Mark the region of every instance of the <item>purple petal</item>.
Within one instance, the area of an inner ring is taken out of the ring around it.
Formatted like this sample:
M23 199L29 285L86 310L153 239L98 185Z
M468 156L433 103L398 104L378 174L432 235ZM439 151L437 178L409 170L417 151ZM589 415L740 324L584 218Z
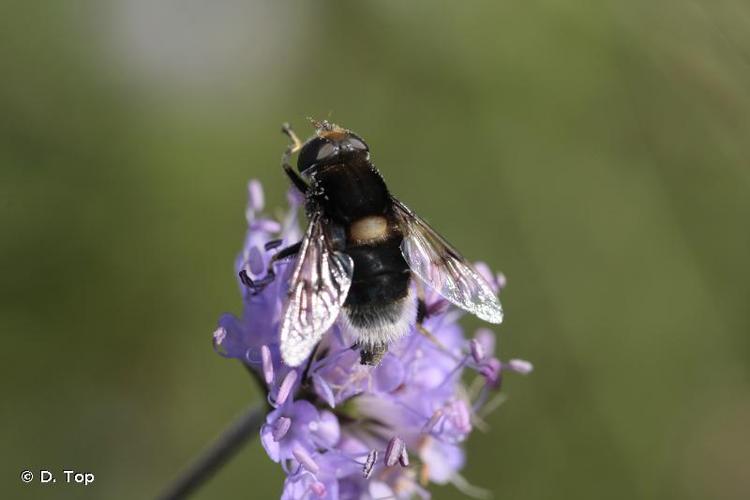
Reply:
M243 341L243 330L239 319L231 314L225 314L220 317L217 330L213 332L212 342L216 352L224 357L239 358L243 358L246 347Z
M261 349L254 347L250 347L246 350L244 358L247 362L252 365L257 365L261 364L262 360Z
M389 499L398 498L395 494L393 489L386 483L382 481L377 481L374 480L370 481L369 480L368 489L369 496L362 495L363 498L384 499Z
M249 249L247 261L247 264L251 273L255 275L259 275L263 272L264 268L263 256L261 252L257 246L253 246Z
M299 207L304 203L305 199L303 194L296 188L292 188L287 191L287 200L290 205L290 208L293 210Z
M313 404L306 400L298 400L300 401L295 401L287 413L293 416L294 420L303 424L306 425L312 422L318 421L320 417L318 411Z
M267 423L262 426L260 431L261 443L269 457L275 462L279 462L281 458L280 453L280 447L278 441L273 438L273 425Z
M320 411L320 420L311 422L309 425L310 428L321 440L328 447L336 445L340 437L340 428L338 418L333 413L326 411Z
M429 478L433 481L439 484L444 484L450 481L456 473L463 466L464 460L464 454L461 448L456 445L441 442L433 438L429 440L426 444L420 451L420 457L424 463L428 465Z
M330 408L335 408L335 398L332 390L327 382L318 374L314 374L312 377L313 381L313 384L317 394L324 399Z
M393 355L389 354L384 357L379 366L373 371L375 385L375 389L380 392L387 393L391 392L400 386L404 379L405 371L402 363Z

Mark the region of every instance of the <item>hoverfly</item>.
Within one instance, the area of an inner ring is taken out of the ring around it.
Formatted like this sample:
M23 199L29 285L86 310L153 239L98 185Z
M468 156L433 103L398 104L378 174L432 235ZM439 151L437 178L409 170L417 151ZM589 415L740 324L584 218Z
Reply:
M309 356L324 334L337 320L343 332L359 348L361 364L377 365L391 343L405 335L418 318L418 300L411 282L416 277L452 303L490 323L501 323L503 316L501 305L491 287L451 245L405 205L391 195L381 175L372 162L368 144L355 133L328 122L311 120L316 130L315 135L302 144L287 123L282 129L292 141L283 155L282 166L292 183L304 194L308 227L302 240L276 253L272 259L265 277L252 281L243 270L240 275L244 284L257 292L274 279L273 262L296 255L281 323L280 348L284 363L297 367ZM298 152L297 173L290 164L291 155Z

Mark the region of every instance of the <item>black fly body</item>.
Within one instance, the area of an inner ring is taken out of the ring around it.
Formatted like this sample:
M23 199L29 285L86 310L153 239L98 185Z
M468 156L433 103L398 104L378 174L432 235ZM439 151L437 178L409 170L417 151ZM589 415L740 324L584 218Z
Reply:
M458 252L426 223L390 193L382 177L371 161L369 147L357 134L326 121L312 121L317 133L302 144L287 124L282 130L293 140L283 156L282 166L293 184L304 193L308 226L303 240L280 251L274 256L265 277L254 281L241 272L242 283L257 291L274 279L273 262L285 257L296 256L280 333L282 358L289 366L298 366L309 356L325 332L337 321L343 332L360 350L361 364L377 365L391 343L405 335L417 320L418 300L411 280L418 279L456 305L491 323L502 322L502 309L496 296L488 284ZM299 152L296 172L290 163L291 154Z

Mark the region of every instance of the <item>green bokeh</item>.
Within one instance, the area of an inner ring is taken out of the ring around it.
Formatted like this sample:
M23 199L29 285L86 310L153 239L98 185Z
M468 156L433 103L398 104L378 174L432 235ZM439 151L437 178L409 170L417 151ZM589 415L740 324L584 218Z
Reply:
M242 368L214 354L209 339L219 313L240 310L232 263L244 233L243 212L248 178L264 182L270 206L282 206L286 181L277 164L285 143L278 124L289 119L302 133L306 116L329 117L364 136L393 191L429 220L471 259L482 259L506 273L510 283L503 295L507 321L499 328L503 357L529 358L537 368L531 377L506 377L507 402L490 417L491 432L470 438L466 478L506 499L746 498L750 487L750 376L750 265L750 6L739 0L592 2L374 2L261 3L123 0L107 2L5 2L0 13L0 330L3 334L0 498L152 498L226 423L258 395ZM280 490L283 475L254 441L195 498L274 498ZM97 473L94 487L21 485L20 470L65 467ZM456 489L436 488L436 498L457 498Z

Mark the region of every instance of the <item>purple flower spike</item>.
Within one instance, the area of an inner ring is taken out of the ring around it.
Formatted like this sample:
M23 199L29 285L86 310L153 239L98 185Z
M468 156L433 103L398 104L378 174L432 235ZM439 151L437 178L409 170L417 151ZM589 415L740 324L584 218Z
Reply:
M390 467L396 464L399 460L405 447L404 441L395 435L389 442L386 449L384 462L387 467Z
M273 427L272 436L275 442L281 441L284 438L291 427L292 421L289 417L280 417L276 422Z
M295 458L300 464L303 467L308 471L313 474L317 474L320 470L317 464L310 455L304 448L298 447L293 450L292 453Z
M371 475L374 467L377 461L378 456L378 452L375 450L371 450L368 455L363 467L362 471L364 479L368 479Z
M407 335L392 344L378 366L362 366L360 356L337 322L323 335L315 358L293 370L286 366L280 356L280 327L288 295L288 281L296 260L284 259L274 263L275 278L261 290L251 290L241 284L242 315L222 314L212 340L218 354L241 361L256 374L272 407L260 431L261 444L271 460L280 464L286 474L282 500L324 498L332 500L386 498L430 498L425 483L453 483L464 489L467 485L460 473L467 459L462 444L473 430L474 416L491 399L491 391L498 389L504 372L526 374L532 370L531 363L517 358L503 363L496 357L497 336L490 330L482 327L470 341L457 321L463 314L431 288L425 289L425 317L423 326L432 336L421 335L413 325ZM249 200L246 211L248 228L242 249L234 263L235 277L241 270L252 274L254 280L264 275L272 254L303 237L297 214L304 205L304 197L292 189L287 196L288 212L275 220L264 213L265 201L262 186L254 180L248 184ZM505 279L480 262L476 269L496 292L504 287ZM486 382L479 392L464 385L467 370L473 371ZM408 467L413 457L418 457L420 468Z
M270 350L267 345L264 344L261 348L262 367L263 371L264 379L267 385L271 385L274 380L274 371L272 359Z

